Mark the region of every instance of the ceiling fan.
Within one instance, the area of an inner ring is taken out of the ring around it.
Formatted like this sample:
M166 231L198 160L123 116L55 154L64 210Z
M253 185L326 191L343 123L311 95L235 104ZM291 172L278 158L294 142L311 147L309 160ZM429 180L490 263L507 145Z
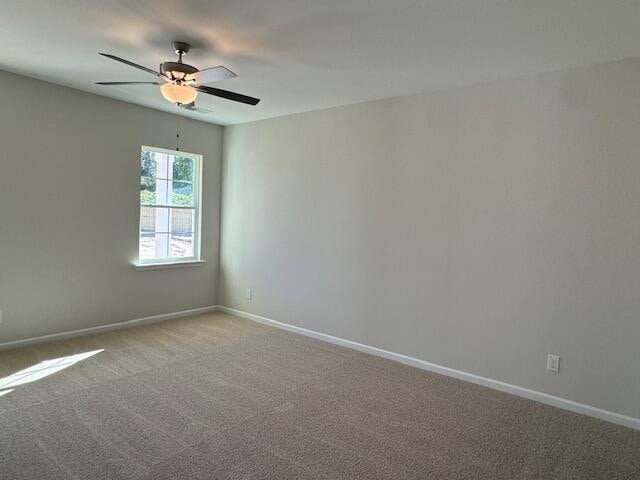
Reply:
M178 55L178 60L160 63L159 72L110 54L100 53L100 55L136 68L156 76L161 81L149 82L95 82L100 85L158 85L164 98L184 109L206 113L211 111L196 107L194 102L199 92L250 105L256 105L260 100L252 97L229 91L207 86L205 84L236 77L235 73L223 66L219 66L201 70L182 62L182 57L187 54L191 47L188 43L175 41L171 43L174 52Z

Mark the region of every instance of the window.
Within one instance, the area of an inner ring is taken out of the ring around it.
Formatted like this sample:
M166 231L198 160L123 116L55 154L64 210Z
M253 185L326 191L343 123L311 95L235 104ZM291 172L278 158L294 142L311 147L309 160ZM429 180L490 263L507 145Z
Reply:
M143 146L141 153L140 216L139 245L139 265L180 263L200 261L200 186L202 159L200 155Z

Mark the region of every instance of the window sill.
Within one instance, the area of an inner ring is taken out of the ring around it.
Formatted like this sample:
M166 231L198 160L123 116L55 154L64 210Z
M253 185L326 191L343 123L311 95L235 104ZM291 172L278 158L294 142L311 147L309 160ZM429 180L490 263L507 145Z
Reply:
M195 267L205 265L206 261L204 260L190 260L188 261L175 262L157 263L142 263L144 264L137 263L133 265L136 270L145 270L168 269L174 268Z

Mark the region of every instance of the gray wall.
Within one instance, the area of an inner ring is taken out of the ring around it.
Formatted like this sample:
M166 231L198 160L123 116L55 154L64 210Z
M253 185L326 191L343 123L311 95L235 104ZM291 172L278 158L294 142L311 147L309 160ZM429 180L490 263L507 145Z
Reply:
M630 60L583 69L547 74L425 95L385 100L290 116L225 128L223 163L223 212L220 281L221 304L278 320L640 418L640 61ZM562 355L561 374L545 372L547 353ZM245 300L245 289L253 288L254 300Z
M139 158L141 144L175 149L176 124L178 117L0 71L0 263L0 305L5 319L0 325L0 342L118 322L137 318L216 304L217 294L221 149L222 129L218 126L180 118L182 150L204 154L202 254L207 263L200 267L138 272L130 264L137 257L138 241Z

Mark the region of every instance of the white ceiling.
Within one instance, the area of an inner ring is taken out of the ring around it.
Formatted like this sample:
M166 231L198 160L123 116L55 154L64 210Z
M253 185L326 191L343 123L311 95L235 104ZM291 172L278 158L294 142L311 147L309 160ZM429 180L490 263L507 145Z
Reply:
M239 76L213 85L263 99L256 108L200 94L197 104L215 111L208 115L179 111L183 115L220 124L231 124L380 98L404 95L601 62L640 55L640 1L604 0L167 0L2 0L0 8L0 68L83 90L150 107L174 112L178 109L162 98L156 86L105 87L94 85L95 81L152 81L154 77L97 55L105 51L155 69L161 61L175 59L169 44L171 40L188 40L196 47L184 60L200 68L224 64Z

